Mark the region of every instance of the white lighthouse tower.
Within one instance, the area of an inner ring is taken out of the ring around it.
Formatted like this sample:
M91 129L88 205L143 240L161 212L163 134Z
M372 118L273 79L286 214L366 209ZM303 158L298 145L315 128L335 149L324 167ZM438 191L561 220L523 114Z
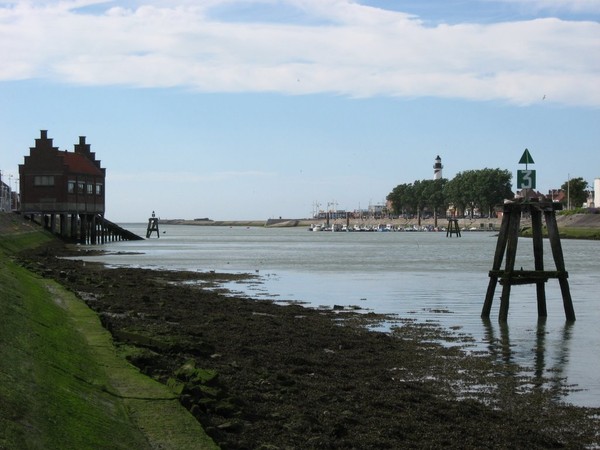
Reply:
M435 162L433 166L434 170L434 175L433 180L437 180L442 178L442 173L443 165L442 165L440 156L438 155L435 160Z

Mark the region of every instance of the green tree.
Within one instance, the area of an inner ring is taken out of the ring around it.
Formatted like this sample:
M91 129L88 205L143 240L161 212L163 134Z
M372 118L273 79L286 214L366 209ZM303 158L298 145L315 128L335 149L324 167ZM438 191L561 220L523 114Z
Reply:
M576 208L580 207L587 201L588 193L587 191L588 187L588 183L583 178L580 177L576 178L572 178L564 183L561 188L566 194L566 196L562 202L567 208Z
M443 179L435 180L417 180L411 184L402 184L395 187L387 197L395 214L417 213L419 223L425 210L429 210L437 220L438 214L446 210L450 203L456 208L458 215L468 214L472 216L476 208L483 214L492 214L495 205L502 203L504 199L512 199L514 195L511 184L512 173L507 170L485 168L480 170L469 170L458 173L452 180Z
M514 196L511 183L512 175L510 171L506 170L485 168L478 170L469 170L458 173L453 179L447 182L444 189L447 201L455 206L459 215L468 214L472 217L475 209L478 209L481 213L492 215L494 205L502 203L504 199L512 199Z
M512 173L507 170L485 168L476 172L476 184L475 189L478 197L477 204L481 212L491 216L495 205L502 203L504 199L512 199L514 196L511 183Z
M413 193L417 216L418 225L421 226L421 220L423 215L423 211L427 205L427 190L428 184L430 180L416 180L413 184Z
M434 219L434 226L437 226L438 214L446 210L447 204L446 198L444 192L445 185L447 184L448 180L444 178L440 179L434 180L424 180L423 182L424 186L423 191L424 202L427 208L433 213Z
M456 210L458 215L465 215L468 211L472 211L475 205L477 196L475 189L475 171L471 170L460 172L451 180L445 185L445 194L449 203L452 203Z
M395 187L386 199L391 203L393 213L397 215L401 215L414 213L415 207L414 189L412 184L405 183Z

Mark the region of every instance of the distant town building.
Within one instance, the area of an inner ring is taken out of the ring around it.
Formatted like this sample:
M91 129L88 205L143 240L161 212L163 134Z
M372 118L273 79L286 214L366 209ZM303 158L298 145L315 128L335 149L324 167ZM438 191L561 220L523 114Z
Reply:
M442 173L443 165L442 165L440 156L438 155L435 160L435 162L433 166L434 170L434 175L433 180L437 180L442 178Z
M370 204L368 208L369 216L375 218L381 218L387 210L385 204Z
M2 180L2 176L0 172L0 211L4 212L5 211L12 211L12 204L11 197L12 199L11 191L10 187Z
M599 208L600 208L600 178L595 178L594 183L594 207Z
M552 192L555 192L554 197L562 200L562 191L554 191L550 190L548 194L549 195L545 195L539 191L532 189L525 189L521 190L517 190L515 193L515 198L524 198L526 197L530 199L536 199L540 201L544 201L544 200L552 198Z
M317 214L315 214L313 218L320 219L326 219L328 218L333 220L346 218L347 214L346 210L341 210L337 209L339 210L322 211L324 210L319 211Z

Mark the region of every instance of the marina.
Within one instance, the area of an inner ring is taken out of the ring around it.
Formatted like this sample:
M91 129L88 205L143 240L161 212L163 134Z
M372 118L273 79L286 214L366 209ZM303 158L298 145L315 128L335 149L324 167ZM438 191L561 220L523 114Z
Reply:
M391 224L379 224L375 225L371 224L365 225L361 225L355 224L351 226L339 223L334 223L330 225L324 224L311 224L308 228L309 231L320 232L320 231L331 232L401 232L424 231L445 231L445 228L441 227L434 227L433 225L421 226L412 225L408 226L399 226Z

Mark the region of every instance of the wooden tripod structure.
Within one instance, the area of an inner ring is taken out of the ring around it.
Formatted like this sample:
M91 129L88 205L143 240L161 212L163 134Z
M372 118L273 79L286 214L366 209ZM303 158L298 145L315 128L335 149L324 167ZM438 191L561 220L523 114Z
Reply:
M448 223L446 237L452 237L454 233L457 237L461 237L461 232L458 224L458 220L456 218L452 217L448 219Z
M154 210L151 218L149 218L147 229L146 238L150 238L153 232L156 232L157 238L160 238L159 229L159 224L158 226L159 220L155 216Z
M565 268L561 244L554 211L562 209L562 204L551 202L540 202L535 199L525 199L503 204L503 216L494 258L492 269L489 274L490 279L481 316L483 318L489 318L496 286L498 282L503 286L502 290L499 317L499 322L507 322L510 292L513 285L536 284L538 317L547 317L545 289L545 283L551 278L558 279L562 295L565 313L567 321L575 321L575 316L568 281L568 273ZM520 223L523 212L529 212L531 216L533 239L534 262L535 270L515 270L515 263ZM544 216L552 252L556 267L556 271L545 271L543 261L542 215ZM506 251L506 262L505 269L501 271L501 266Z

